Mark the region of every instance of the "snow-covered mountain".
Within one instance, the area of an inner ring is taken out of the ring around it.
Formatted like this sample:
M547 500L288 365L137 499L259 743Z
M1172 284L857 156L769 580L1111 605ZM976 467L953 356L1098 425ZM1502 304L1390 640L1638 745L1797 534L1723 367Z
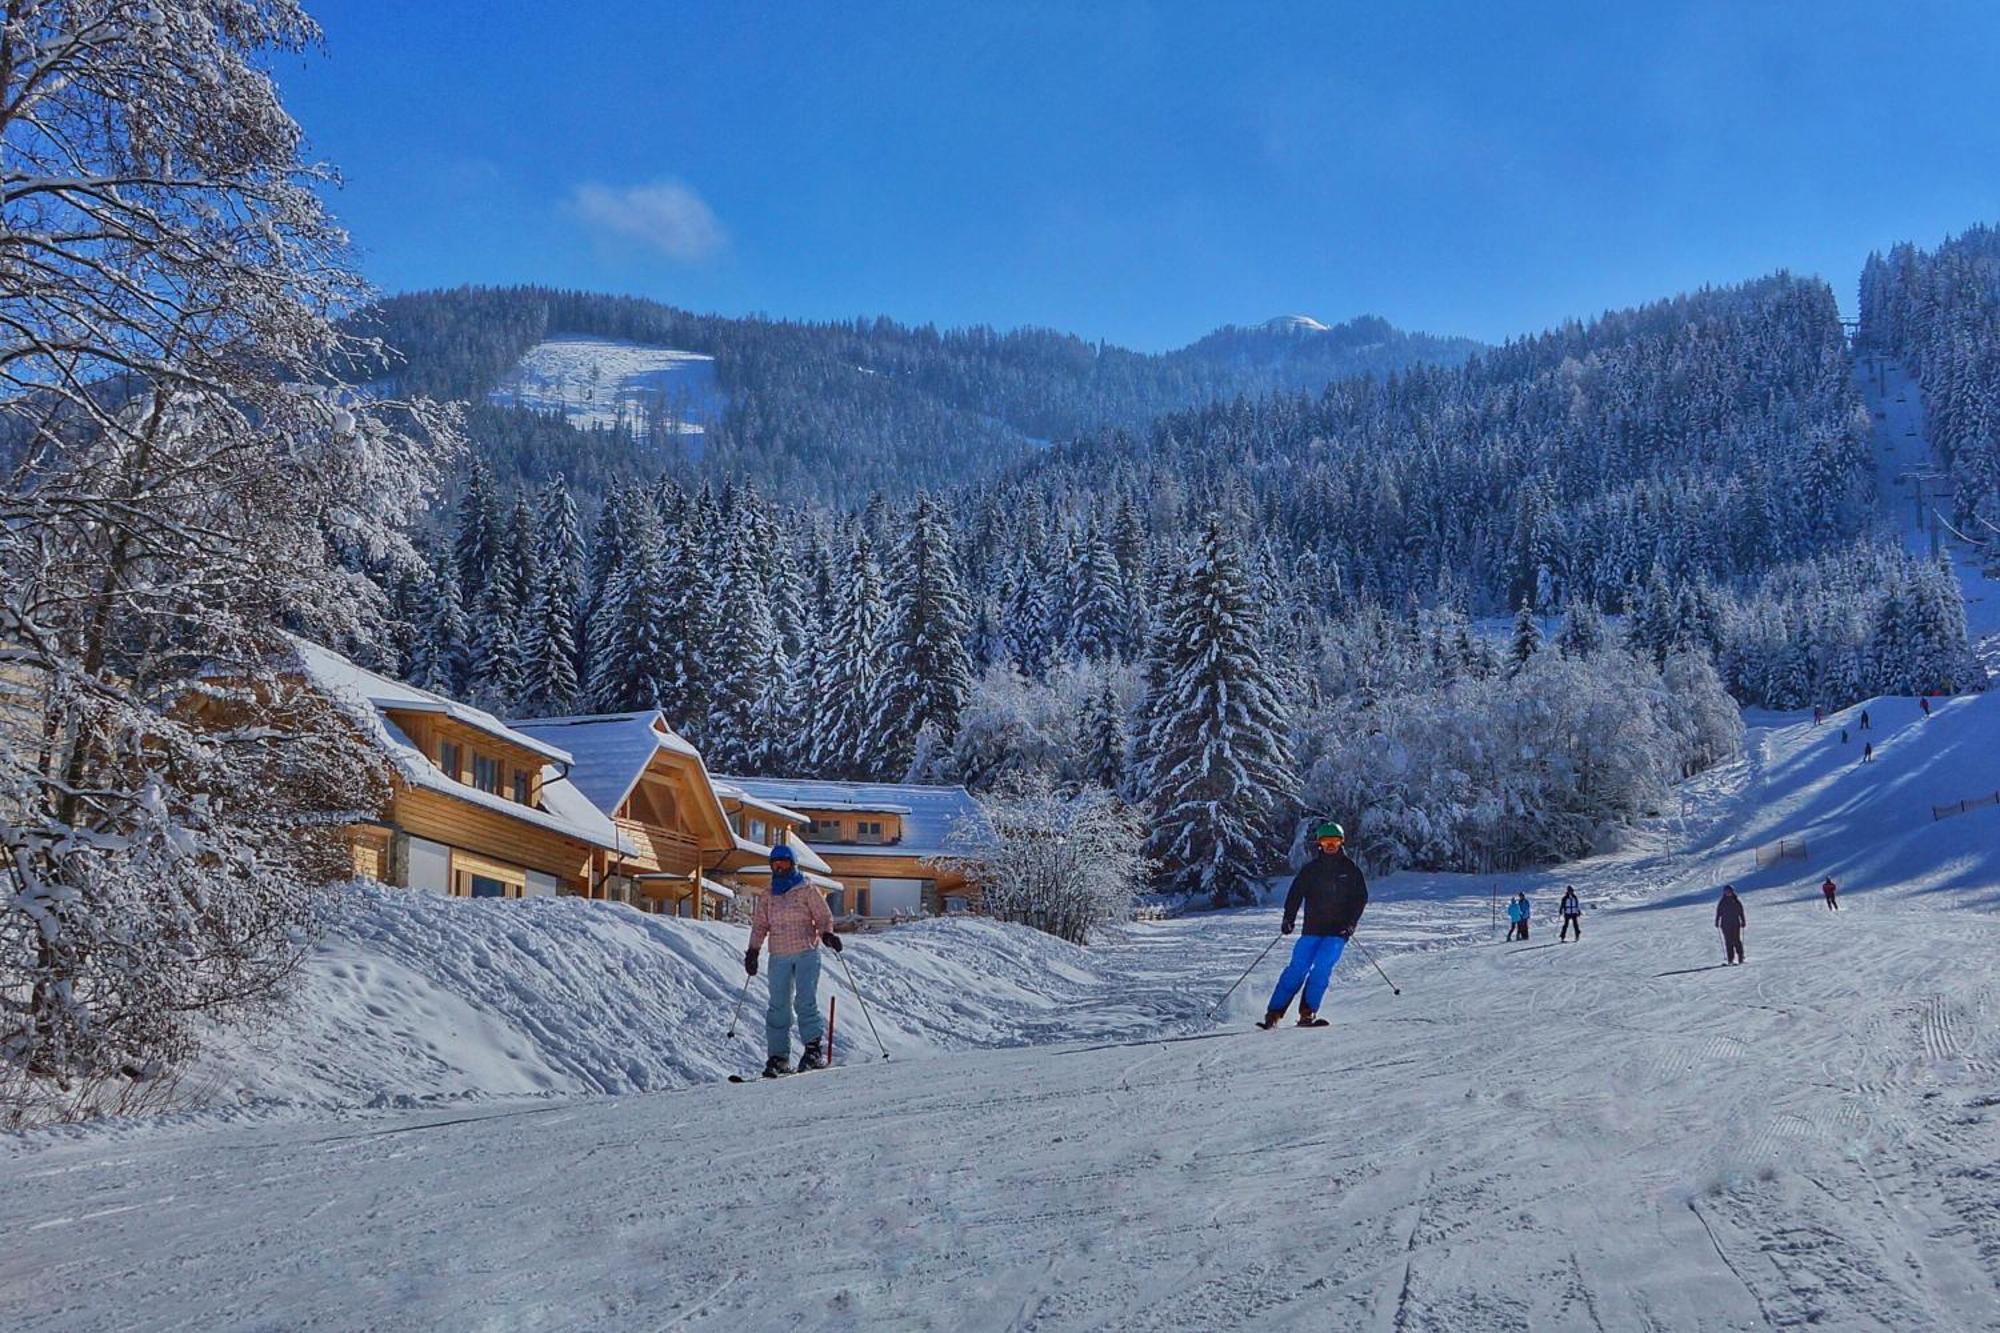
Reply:
M624 428L642 445L664 446L678 437L701 437L720 419L727 402L716 385L714 356L605 338L565 336L545 339L531 347L486 396L492 404L558 414L578 429Z

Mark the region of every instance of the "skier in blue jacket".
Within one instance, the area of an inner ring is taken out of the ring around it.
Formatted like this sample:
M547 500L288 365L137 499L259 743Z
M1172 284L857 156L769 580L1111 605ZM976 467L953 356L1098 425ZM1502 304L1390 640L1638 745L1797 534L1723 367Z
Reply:
M1281 932L1292 934L1302 907L1304 911L1304 931L1272 994L1261 1028L1275 1027L1303 986L1298 1026L1326 1026L1316 1015L1333 971L1367 904L1366 883L1361 871L1344 852L1344 828L1334 821L1321 822L1315 830L1316 855L1296 876L1286 898Z
M1510 922L1509 942L1518 939L1524 940L1528 939L1530 908L1525 894L1517 894L1516 898L1510 902L1507 912Z

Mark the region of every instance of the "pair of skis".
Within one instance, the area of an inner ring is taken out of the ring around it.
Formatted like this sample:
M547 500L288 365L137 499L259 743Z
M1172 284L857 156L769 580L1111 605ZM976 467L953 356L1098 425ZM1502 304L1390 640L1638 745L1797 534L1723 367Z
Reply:
M809 1069L791 1069L782 1074L765 1073L747 1076L739 1074L728 1075L728 1083L741 1084L760 1081L767 1079L774 1080L804 1073L818 1072L832 1068L835 1051L834 1033L837 1016L837 996L829 997L824 1063Z

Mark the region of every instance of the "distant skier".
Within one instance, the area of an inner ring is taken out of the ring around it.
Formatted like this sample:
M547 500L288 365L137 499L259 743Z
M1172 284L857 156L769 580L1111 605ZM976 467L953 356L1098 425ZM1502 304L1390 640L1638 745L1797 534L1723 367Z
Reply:
M1822 706L1815 705L1813 712L1813 722L1815 726L1820 725L1824 718L1824 710Z
M1849 742L1849 733L1846 728L1842 728L1840 734L1841 743L1844 745Z
M1744 960L1744 951L1741 936L1747 920L1743 905L1732 885L1725 885L1715 913L1715 924L1723 933L1726 951L1726 964L1741 964Z
M1865 731L1872 729L1869 713L1865 709L1860 713L1859 724L1859 729Z
M1837 886L1834 880L1829 876L1824 881L1821 887L1825 903L1829 910L1838 910L1837 897Z
M1929 703L1928 696L1920 696L1920 707L1923 715L1927 720L1931 715L1931 707Z
M1270 998L1265 1017L1257 1026L1268 1030L1278 1024L1303 986L1298 1027L1326 1026L1317 1014L1333 970L1365 909L1368 897L1364 874L1344 852L1344 828L1335 821L1320 822L1315 831L1316 854L1296 876L1286 897L1281 933L1292 934L1302 907L1305 928Z
M1526 941L1530 936L1530 929L1531 907L1530 902L1525 892L1517 893L1515 903L1519 911L1519 940Z
M1518 896L1510 901L1506 912L1510 923L1505 942L1512 942L1522 937L1524 922L1522 901Z
M831 914L823 895L796 868L796 855L791 847L781 843L770 852L771 891L755 903L745 964L747 975L756 976L759 952L768 936L771 952L766 1028L768 1060L762 1074L769 1078L793 1073L790 1057L792 1020L796 1016L804 1046L798 1068L803 1071L824 1068L825 1021L816 1004L823 943L837 953L844 947L834 931Z
M1872 762L1873 752L1872 741L1864 742L1864 748L1862 762Z
M1579 943L1581 938L1580 923L1581 907L1579 899L1573 886L1568 886L1560 902L1559 910L1563 920L1563 924L1559 942L1569 939L1573 930Z

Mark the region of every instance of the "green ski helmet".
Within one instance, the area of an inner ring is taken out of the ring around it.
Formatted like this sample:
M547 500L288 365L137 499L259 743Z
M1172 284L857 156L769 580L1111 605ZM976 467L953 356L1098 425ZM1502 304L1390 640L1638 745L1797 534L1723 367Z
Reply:
M1342 825L1335 821L1327 820L1319 823L1315 828L1314 837L1316 841L1331 838L1344 841L1346 836Z

